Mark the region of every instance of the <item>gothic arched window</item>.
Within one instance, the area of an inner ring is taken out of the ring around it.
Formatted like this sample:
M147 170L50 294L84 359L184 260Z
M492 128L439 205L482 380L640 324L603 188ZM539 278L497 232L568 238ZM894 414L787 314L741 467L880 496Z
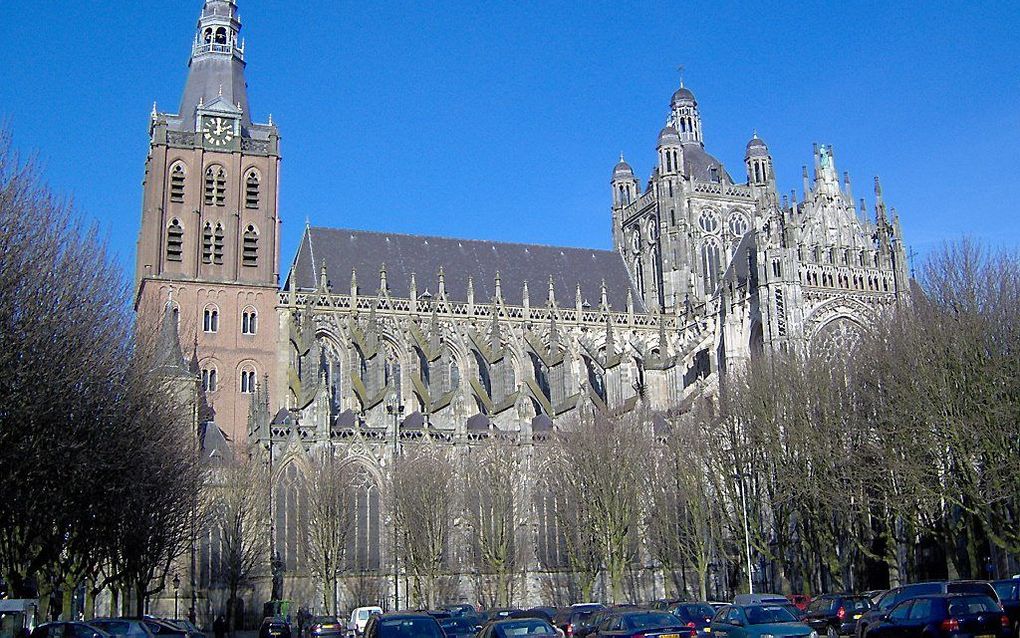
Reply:
M302 568L305 562L307 522L307 489L305 477L295 464L291 463L284 469L276 486L274 497L276 546L284 571L292 573Z
M259 208L260 200L260 181L258 173L254 170L250 170L247 176L245 186L245 204L246 208L253 209Z
M535 503L537 523L536 554L541 565L547 569L562 568L568 566L567 540L561 530L558 521L562 518L566 520L557 510L567 505L559 501L551 490L538 490Z
M170 172L170 201L174 203L183 203L185 191L185 179L186 177L184 168L181 163L176 163L172 168Z
M379 489L369 472L361 466L354 473L350 488L353 492L354 518L348 538L345 556L348 571L359 572L378 571L381 566L380 548L382 544L380 536L381 508Z
M717 213L710 209L704 209L699 216L699 224L704 232L709 233L716 233L719 228L719 217Z
M735 212L730 215L728 222L729 232L736 238L741 238L749 229L749 223L746 216L739 212Z
M249 225L245 231L243 238L242 255L242 265L249 267L256 267L258 264L258 231L253 225Z
M217 206L221 207L225 205L226 191L226 174L223 168L219 166L211 166L206 170L205 177L204 202L208 206Z
M705 284L705 294L713 294L718 284L721 265L721 250L718 242L715 238L709 237L704 242L701 250L702 270L702 274Z
M213 244L212 259L214 264L222 265L223 261L224 245L224 231L221 223L217 223L215 229L213 237Z
M214 237L211 223L207 222L203 228L202 249L202 260L204 264L211 264L213 260L213 253Z
M170 261L182 261L184 229L175 217L171 222L167 230L166 251L166 258Z
M257 311L252 307L250 306L245 308L242 314L242 334L247 335L255 335L257 332Z

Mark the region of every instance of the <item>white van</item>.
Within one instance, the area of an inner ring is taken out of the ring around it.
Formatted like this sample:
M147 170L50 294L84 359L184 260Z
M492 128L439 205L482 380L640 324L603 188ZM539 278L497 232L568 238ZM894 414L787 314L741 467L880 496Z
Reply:
M360 607L353 610L351 614L348 629L353 632L358 636L362 635L369 619L373 615L383 613L382 608L375 606Z

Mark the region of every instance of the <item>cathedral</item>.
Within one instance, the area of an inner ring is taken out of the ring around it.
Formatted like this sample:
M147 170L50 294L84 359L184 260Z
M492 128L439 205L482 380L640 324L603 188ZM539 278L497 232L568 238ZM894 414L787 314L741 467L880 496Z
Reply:
M462 455L494 433L513 436L523 449L539 448L560 422L580 413L669 414L716 390L727 372L768 351L790 349L836 352L850 344L878 312L908 294L908 270L899 219L886 205L876 178L872 210L853 196L849 175L838 173L832 146L816 145L800 192L779 193L773 157L757 133L746 144L744 166L732 173L708 151L697 98L683 85L669 97L654 148L657 164L648 181L640 181L622 156L610 173L606 215L611 218L612 250L570 248L305 226L297 253L281 262L278 200L282 137L274 122L258 123L247 100L245 50L236 0L205 0L195 31L184 95L175 114L152 108L137 256L135 306L142 323L173 315L198 393L201 443L212 454L257 444L271 464L272 543L286 599L312 602L315 586L308 575L303 537L302 488L313 457L327 446L358 468L360 488L348 560L350 572L380 577L381 602L405 599L400 584L391 592L393 566L386 498L389 471L401 447L428 441ZM536 494L527 569L535 575L564 569L554 532ZM196 584L204 593L216 589L214 539L206 538L198 554Z

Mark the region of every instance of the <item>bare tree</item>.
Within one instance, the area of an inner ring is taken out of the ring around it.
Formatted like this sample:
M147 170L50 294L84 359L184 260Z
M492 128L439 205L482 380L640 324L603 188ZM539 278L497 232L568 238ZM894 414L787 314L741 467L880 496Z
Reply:
M93 228L82 228L70 207L43 186L32 163L22 163L11 150L10 135L0 131L0 269L5 280L0 290L0 363L4 370L0 385L5 400L0 412L0 478L0 569L18 597L40 594L45 601L53 588L101 578L131 583L138 593L136 607L165 578L166 567L181 546L177 516L187 519L193 507L195 435L187 406L155 369L150 333L135 333L127 284ZM125 541L113 557L114 542ZM157 543L146 535L162 537Z
M672 575L676 595L685 595L681 571L689 564L694 569L699 600L708 600L708 581L710 566L722 551L722 537L725 517L724 502L718 484L717 466L713 462L714 457L712 433L719 420L707 401L697 402L691 411L676 418L670 424L670 429L660 442L653 457L654 469L646 475L646 490L650 497L650 508L646 515L647 542L651 553L659 562L666 573Z
M220 577L226 586L228 594L227 625L234 631L239 619L234 617L240 589L251 583L264 572L268 550L267 518L269 514L267 465L262 458L259 449L240 450L213 471L210 481L203 493L208 514L203 520L218 530L221 547Z
M322 583L323 607L333 615L339 614L340 583L345 567L346 551L355 520L355 510L354 475L349 464L341 462L330 448L315 464L308 491L308 527L307 536L309 564L312 572Z
M521 551L526 519L526 473L520 449L515 440L504 436L494 436L473 450L463 474L463 506L469 538L468 549L479 579L478 599L491 607L505 607L511 604L515 596L515 584L522 571Z
M447 541L450 535L453 509L455 502L454 468L447 451L427 441L405 449L394 463L391 501L399 538L400 557L412 579L412 593L416 604L431 608L437 604L443 563L447 553Z
M642 489L650 451L647 419L640 418L627 422L602 415L596 415L567 425L558 435L554 443L554 489L560 501L572 508L574 529L583 529L592 531L592 538L580 537L578 545L570 552L583 561L587 552L593 552L606 574L611 600L622 600L625 573L637 557L643 498Z

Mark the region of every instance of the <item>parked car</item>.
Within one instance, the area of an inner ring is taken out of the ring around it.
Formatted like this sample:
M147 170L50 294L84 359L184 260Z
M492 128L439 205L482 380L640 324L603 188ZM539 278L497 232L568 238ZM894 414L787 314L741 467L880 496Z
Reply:
M609 614L602 621L593 635L599 638L694 638L696 631L686 625L677 617L670 613L656 610L626 610Z
M365 626L364 634L365 638L446 638L438 620L427 614L395 612L386 614L372 614Z
M559 638L556 629L549 623L539 618L521 618L519 619L508 619L493 621L486 624L477 635L476 638Z
M666 598L653 601L648 605L648 608L662 611L666 611L670 608L682 602L686 602L682 599L670 598Z
M478 615L477 611L474 606L467 603L459 603L461 604L447 605L440 607L450 612L451 616L456 617L477 617Z
M575 638L586 638L594 635L598 628L606 618L615 613L638 609L637 605L618 605L597 609L589 619L587 627L574 627L574 634Z
M998 602L987 595L966 593L968 594L939 594L916 597L902 601L869 625L864 636L870 638L955 638L962 635L984 638L1008 638L1013 630L1009 619Z
M716 611L708 602L684 602L673 605L665 610L676 616L688 627L694 630L699 638L704 638L710 633L708 630Z
M998 603L998 597L993 588L988 582L980 581L934 581L905 585L891 589L881 596L871 609L865 612L859 620L855 632L855 638L863 638L868 628L882 616L890 612L893 607L905 600L927 595L946 593L973 593L987 595Z
M348 629L354 632L357 637L364 633L367 623L371 616L377 614L382 614L382 609L377 606L356 607L351 613L348 625Z
M496 608L485 611L485 618L486 622L501 620L509 618L511 614L520 610L516 608Z
M304 628L306 635L318 638L323 637L346 636L348 630L341 621L335 616L314 616L310 621L308 625Z
M815 599L810 603L805 611L803 621L820 635L824 635L828 638L835 638L852 635L856 628L857 622L872 605L871 600L864 595L844 594L828 594Z
M91 625L99 629L109 635L119 638L152 638L153 634L148 630L141 619L121 618L99 618L89 621Z
M566 638L575 638L575 636L587 634L592 625L592 619L601 607L595 608L591 608L587 606L572 607L561 610L554 617L552 623L555 627L561 630Z
M109 638L109 635L100 629L83 622L51 622L39 625L31 632L31 638Z
M1013 638L1020 638L1020 579L1014 578L1014 579L995 581L991 583L997 594L1000 602L1011 623Z
M188 637L189 638L207 638L204 632L200 631L189 619L173 619L170 620L163 621L172 624L185 631Z
M287 619L283 617L275 616L277 617L266 617L263 621L259 631L258 638L291 638L292 634L291 626Z
M800 594L790 594L787 598L793 605L802 611L806 611L807 608L812 601L811 596Z
M798 619L790 609L792 605L784 599L784 604L772 604L730 605L719 610L711 622L710 631L713 638L806 638L818 638L818 634Z
M476 623L474 617L463 616L453 616L439 620L439 623L447 638L471 638L481 629Z

